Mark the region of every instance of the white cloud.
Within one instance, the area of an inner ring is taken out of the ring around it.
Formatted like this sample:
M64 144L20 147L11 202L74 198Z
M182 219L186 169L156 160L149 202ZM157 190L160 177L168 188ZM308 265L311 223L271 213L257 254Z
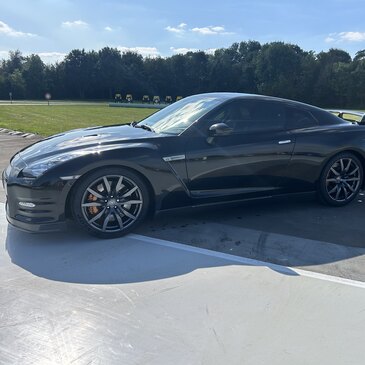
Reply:
M180 48L170 47L170 50L175 54L185 54L189 52L197 52L198 50L199 49L193 48L183 48L185 47Z
M105 28L104 26L104 30L110 32L114 30L109 26L106 26Z
M208 26L204 27L196 27L191 29L192 32L198 33L204 35L222 35L235 34L232 32L228 32L226 31L224 26Z
M233 34L235 33L226 31L224 26L216 26L196 27L188 29L187 30L187 25L186 23L182 23L177 26L168 26L164 29L166 30L177 35L182 35L186 33L187 31L197 33L203 35L228 35Z
M160 56L160 53L156 47L130 47L118 46L117 49L123 53L124 52L135 52L140 54L144 57L152 57L152 58Z
M185 54L189 52L194 52L203 51L196 48L183 48L185 47L180 48L170 47L170 50L175 54ZM203 50L206 54L215 54L213 53L217 50L214 48Z
M40 52L42 53L38 53L38 54L42 60L44 62L48 64L49 64L62 61L65 57L67 55L66 53L56 52Z
M365 41L365 32L343 32L339 33L341 39L345 41L355 42L364 41Z
M365 41L365 32L353 32L349 31L351 32L345 32L333 33L329 34L329 36L325 38L325 42L330 43L351 42L360 42Z
M36 54L41 58L44 63L49 64L50 64L62 61L67 54L66 53L56 52L41 52L37 53L33 53ZM9 51L0 51L0 59L8 59L9 57ZM23 56L28 56L32 53L25 53L27 52L23 53Z
M7 51L0 51L0 59L8 58L9 52Z
M181 23L176 27L168 26L164 29L166 30L173 33L178 34L184 34L186 32L186 28L187 24L185 23Z
M62 27L67 28L71 28L69 29L75 28L79 28L77 29L84 28L88 28L89 24L88 23L81 20L77 20L75 21L68 21L62 22Z
M3 35L13 37L32 37L36 36L36 34L21 32L22 31L17 31L12 28L7 24L1 21L0 22L0 35Z
M214 55L214 54L217 49L218 48L211 48L204 51L204 52L208 54Z

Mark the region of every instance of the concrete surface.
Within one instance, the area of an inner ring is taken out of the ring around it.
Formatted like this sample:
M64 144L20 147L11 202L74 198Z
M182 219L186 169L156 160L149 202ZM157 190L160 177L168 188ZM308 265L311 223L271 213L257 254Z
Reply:
M2 207L0 209L0 364L155 364L162 365L221 364L270 365L315 364L363 364L365 353L363 338L365 327L365 284L321 276L316 277L287 268L194 248L132 235L124 238L106 241L93 239L79 233L70 231L54 235L29 235L13 229L6 224Z

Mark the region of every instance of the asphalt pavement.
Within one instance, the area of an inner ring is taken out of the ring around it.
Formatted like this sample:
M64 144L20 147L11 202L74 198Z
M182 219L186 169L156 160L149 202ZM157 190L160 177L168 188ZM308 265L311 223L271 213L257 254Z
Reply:
M217 251L293 267L298 267L313 271L351 279L365 281L365 225L363 224L365 208L365 197L362 192L353 203L345 207L339 208L326 207L318 203L314 195L308 194L300 196L262 200L230 205L223 205L206 208L191 208L166 212L150 218L136 232L144 235ZM19 136L11 136L0 133L0 169L6 168L9 159L16 151L37 140L37 138L26 139ZM0 201L5 202L5 197L2 188L0 188Z

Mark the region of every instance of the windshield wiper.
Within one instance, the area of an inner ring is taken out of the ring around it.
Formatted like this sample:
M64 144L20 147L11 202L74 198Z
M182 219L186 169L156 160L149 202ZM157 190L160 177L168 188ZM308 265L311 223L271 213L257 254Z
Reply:
M141 128L147 130L151 132L155 132L155 130L151 127L147 125L141 124L136 124L132 126L136 128Z

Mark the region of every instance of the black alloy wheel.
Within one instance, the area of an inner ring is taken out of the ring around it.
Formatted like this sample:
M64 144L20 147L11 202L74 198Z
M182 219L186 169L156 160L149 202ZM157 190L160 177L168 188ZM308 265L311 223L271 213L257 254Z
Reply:
M103 238L112 238L122 236L134 229L145 217L148 210L150 198L145 184L137 174L126 169L120 168L105 168L91 174L84 178L76 188L72 205L73 216L79 225L93 235Z
M342 153L336 156L335 156L328 162L321 175L319 193L321 199L324 203L335 206L343 206L351 202L358 194L363 184L363 168L361 163L357 157L351 153Z

